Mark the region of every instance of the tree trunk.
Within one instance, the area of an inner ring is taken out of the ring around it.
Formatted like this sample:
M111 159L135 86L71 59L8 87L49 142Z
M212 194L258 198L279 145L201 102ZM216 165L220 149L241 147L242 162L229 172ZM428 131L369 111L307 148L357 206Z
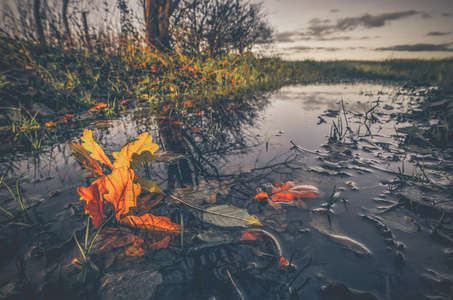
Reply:
M88 28L87 21L87 12L82 12L82 19L84 31L85 37L85 46L88 47L89 50L92 51L91 41Z
M42 24L41 20L40 7L40 0L34 0L34 5L33 9L34 13L34 18L36 23L36 27L38 35L38 40L40 44L45 45L45 38Z
M170 19L180 0L146 0L145 5L146 42L150 46L152 46L161 51L167 51L171 48L170 44L171 38L169 30L170 23Z
M67 11L69 0L63 0L62 15L63 22L65 29L65 37L67 44L67 45L69 48L73 48L74 46L73 40L72 39L68 21Z

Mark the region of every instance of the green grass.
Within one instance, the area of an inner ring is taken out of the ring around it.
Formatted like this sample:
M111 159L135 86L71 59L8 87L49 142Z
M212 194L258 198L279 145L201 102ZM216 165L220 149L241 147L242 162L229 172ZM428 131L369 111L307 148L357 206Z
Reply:
M24 199L21 191L20 182L23 176L28 170L21 174L17 180L15 185L16 191L14 192L12 188L8 185L3 176L0 179L0 185L2 185L6 188L16 204L18 211L19 209L19 214L14 213L0 206L0 210L4 215L7 219L9 224L24 226L30 226L31 221L27 213L27 208L24 202Z
M453 93L453 59L425 61L419 60L390 60L377 62L361 61L285 61L277 57L257 57L250 54L238 55L222 55L213 58L201 55L193 57L178 53L161 53L147 48L139 47L137 43L130 42L107 51L89 51L83 48L65 49L57 47L43 47L30 42L24 42L0 37L0 103L1 111L0 126L10 126L16 139L26 140L35 149L39 149L46 135L45 120L38 118L35 112L31 112L30 108L33 103L42 103L56 112L68 110L72 111L87 110L93 107L95 103L106 102L107 106L101 109L101 116L107 118L115 117L123 111L127 105L137 100L148 103L195 101L202 99L206 101L276 90L285 85L295 83L330 83L350 81L385 81L416 86L422 84L437 84L443 92ZM19 109L20 117L13 119L9 117L12 111Z

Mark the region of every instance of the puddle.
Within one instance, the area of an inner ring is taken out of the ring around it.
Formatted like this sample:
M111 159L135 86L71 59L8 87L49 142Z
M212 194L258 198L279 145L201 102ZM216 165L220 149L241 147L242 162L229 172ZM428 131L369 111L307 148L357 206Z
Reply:
M127 297L162 299L222 299L289 298L292 293L302 299L331 299L335 297L376 297L380 299L411 299L431 297L452 297L453 257L448 244L431 233L440 215L435 211L428 218L413 206L411 193L419 194L417 185L394 192L392 182L397 173L427 178L438 185L448 182L445 172L428 167L441 161L445 154L432 149L424 152L409 152L399 147L407 135L403 132L409 125L404 113L420 104L427 89L407 90L402 87L371 84L339 84L333 85L291 86L269 95L252 97L244 101L238 99L178 110L172 107L158 107L159 114L143 107L101 126L93 121L87 127L93 130L94 138L108 154L147 130L165 154L140 173L148 176L162 188L196 205L226 204L245 209L264 225L252 240L243 240L244 228L230 230L202 225L182 206L176 203L156 206L156 214L168 216L174 222L187 224L184 239L185 252L178 251L178 236L168 249L153 250L144 256L120 258L99 253L93 256L105 270L99 286L77 292L78 271L70 262L80 255L72 237L85 229L86 216L76 188L90 184L95 179L75 161L67 144L48 145L38 154L2 155L0 169L4 178L16 178L25 172L21 186L30 219L38 226L29 228L7 225L2 215L0 285L23 294L55 296L73 291L72 298L98 293L102 298ZM261 204L254 200L257 188L264 190L270 185L292 181L297 185L310 185L319 188L317 196L275 206ZM0 200L2 208L14 210L15 204L3 188ZM295 267L286 270L277 262L281 255ZM326 204L334 188L338 193L327 209ZM445 210L450 214L442 219L445 228L451 220L451 211ZM425 176L416 164L426 160ZM448 199L439 197L438 202L444 205ZM299 273L310 258L312 263ZM72 140L79 141L81 131Z

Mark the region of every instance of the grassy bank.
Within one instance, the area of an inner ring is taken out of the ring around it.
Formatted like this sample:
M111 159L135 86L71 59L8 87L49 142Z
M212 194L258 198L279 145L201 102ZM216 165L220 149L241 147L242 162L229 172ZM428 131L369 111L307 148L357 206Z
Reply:
M45 128L44 124L63 118L69 113L97 109L102 110L107 117L115 114L136 101L153 103L202 99L212 101L220 97L228 97L274 90L291 83L337 82L341 81L374 80L394 82L417 85L437 84L444 93L453 93L453 59L432 61L408 60L392 60L376 62L360 61L330 61L326 62L306 61L285 61L279 58L261 58L248 54L240 56L236 55L224 55L213 58L201 56L191 57L178 53L161 53L132 44L125 44L113 50L64 49L53 47L43 47L35 44L0 38L0 126L10 128L16 139L20 132L24 137L25 132ZM49 108L45 114L45 108Z
M162 53L128 44L108 53L89 52L82 49L43 48L35 44L27 44L5 39L0 39L0 100L2 106L29 106L35 102L43 103L57 111L63 108L82 108L92 106L93 102L111 103L129 99L142 99L148 101L157 101L167 98L225 95L256 86L262 87L263 83L280 82L281 83L350 80L387 80L417 84L437 84L444 89L451 89L453 82L453 59L433 61L407 60L391 60L379 62L355 61L334 61L326 62L304 61L287 61L277 58L260 58L250 55L227 55L214 58L204 57L190 57L176 53Z

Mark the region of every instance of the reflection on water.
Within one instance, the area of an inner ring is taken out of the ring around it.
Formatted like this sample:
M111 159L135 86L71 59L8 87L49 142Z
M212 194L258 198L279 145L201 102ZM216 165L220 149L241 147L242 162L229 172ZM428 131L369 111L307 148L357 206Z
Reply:
M408 126L403 114L424 96L423 91L408 91L400 87L365 84L340 84L285 87L277 93L245 99L232 99L200 103L186 101L176 104L164 103L158 106L137 108L116 120L90 123L94 138L108 154L119 149L124 143L145 131L150 132L164 155L140 172L171 193L179 193L197 204L222 202L246 209L258 217L265 227L280 237L283 255L288 258L294 249L293 265L300 268L309 256L314 260L300 278L294 278L293 287L300 286L308 276L312 279L298 294L310 299L319 297L318 290L336 280L351 288L372 293L377 297L410 298L426 295L444 295L449 292L437 286L435 282L451 280L448 267L444 265L443 244L430 240L427 228L409 211L399 208L391 215L380 216L376 209L395 203L387 185L402 165L411 166L408 155L397 144L404 138L398 129ZM84 226L83 212L71 204L80 202L76 189L80 185L88 186L94 179L74 161L67 144L54 144L33 155L21 154L1 157L0 171L5 178L16 178L27 169L22 186L26 205L30 207L31 218L42 226L39 233L29 232L17 235L6 233L9 228L2 218L1 246L16 244L12 250L3 250L1 283L6 283L18 271L12 261L30 251L31 245L39 245L44 252L69 246L73 232ZM317 186L321 191L319 198L306 200L303 206L284 205L279 211L252 201L258 187L287 180ZM327 219L312 213L322 208L334 187L341 192ZM215 255L204 259L190 257L202 270L219 263ZM251 290L266 275L264 271L252 280L249 273L238 275ZM3 209L14 210L14 204L3 189L1 201ZM371 253L365 257L353 253L356 245L361 245ZM229 253L228 264L232 264L232 257L246 250L222 248ZM68 251L56 255L55 260L64 261L71 258ZM37 289L42 282L29 278L32 289ZM64 228L57 230L53 228L66 219L70 220ZM38 274L48 267L37 264L33 269ZM332 143L334 136L343 134L342 143ZM403 228L414 228L416 222L419 230L408 232ZM244 287L242 293L253 293ZM161 291L158 298L169 294ZM72 138L78 141L80 133ZM29 256L21 259L32 261ZM422 246L429 241L430 247Z

